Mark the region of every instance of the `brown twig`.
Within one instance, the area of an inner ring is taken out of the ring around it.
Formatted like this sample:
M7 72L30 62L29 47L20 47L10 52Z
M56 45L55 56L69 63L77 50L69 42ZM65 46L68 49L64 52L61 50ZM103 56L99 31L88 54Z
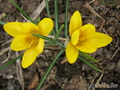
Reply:
M98 30L99 31L101 31L103 26L105 22L105 21L93 8L88 4L90 3L87 3L83 6L88 9L90 10L88 11L90 11L95 15L101 19L102 19L101 25L100 26Z
M3 61L1 62L3 63L7 62L10 57L11 49L8 50L8 55L6 59Z
M114 53L109 62L112 60L120 49L120 47L118 47L118 48Z
M21 60L19 58L16 62L16 68L17 78L22 88L22 90L24 90L24 84L23 71L21 65ZM18 53L19 52L16 52L16 56L19 56Z
M0 14L0 19L3 18L6 14L7 13L4 13Z
M32 20L35 20L42 11L46 5L45 2L45 0L43 0L41 4L40 2L40 4L37 8L30 16ZM47 0L49 1L51 0Z
M67 39L66 38L58 37L58 40L66 41ZM56 36L48 35L47 37L54 39L55 37Z

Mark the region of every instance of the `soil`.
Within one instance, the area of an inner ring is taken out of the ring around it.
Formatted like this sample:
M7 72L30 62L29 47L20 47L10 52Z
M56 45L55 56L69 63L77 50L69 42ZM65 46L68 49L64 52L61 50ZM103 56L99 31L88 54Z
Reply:
M107 2L107 0L74 0L69 0L69 8L68 10L69 18L75 10L76 10L80 11L83 18L83 24L85 24L90 23L95 25L97 30L98 31L110 35L113 39L112 43L105 47L99 49L94 53L90 54L90 55L100 62L96 63L93 64L102 70L102 72L97 72L99 71L94 70L84 63L82 61L78 60L73 64L69 64L68 62L62 63L65 59L65 54L62 54L58 60L50 73L45 81L41 90L120 90L120 46L119 48L120 42L120 0L115 0L118 2L115 2L109 5L107 4L103 4L102 1ZM45 73L54 58L60 50L61 48L57 46L51 47L53 46L49 47L45 47L45 49L43 53L39 55L37 59L34 64L33 64L28 68L24 69L19 67L20 61L15 62L7 67L1 70L0 71L0 90L22 90L22 88L24 88L23 90L35 90L39 82ZM10 41L12 37L5 33L5 32L2 27L2 25L0 25L0 37L1 35L0 42L0 67L6 63L12 60L17 57L17 53L19 55L24 52L18 52L12 51L9 49ZM0 21L6 22L10 22L15 21L24 22L25 20L21 15L21 14L18 9L17 9L13 6L9 0L0 0ZM14 0L29 16L33 13L42 1L43 0ZM60 25L64 23L65 4L65 0L58 0L58 5L59 21ZM52 16L52 19L54 19L54 0L50 0L49 4L50 6L50 12ZM42 18L47 17L46 8L44 8L38 17L42 19ZM21 70L24 73L20 76L18 76L20 72ZM64 30L61 35L61 37L64 37ZM4 64L3 62L8 58L8 59ZM108 85L112 87L108 88ZM109 1L114 1L112 0L108 0ZM104 22L105 19L105 24Z

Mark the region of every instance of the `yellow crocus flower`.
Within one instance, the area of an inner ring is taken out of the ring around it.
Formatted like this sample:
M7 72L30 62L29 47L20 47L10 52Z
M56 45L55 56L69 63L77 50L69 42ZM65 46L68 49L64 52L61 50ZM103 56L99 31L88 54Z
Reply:
M53 27L53 22L52 20L48 18L45 18L39 22L38 25L32 24L34 23L27 22L23 23L19 22L12 22L6 23L3 27L6 32L13 37L14 37L13 41L11 43L10 48L15 51L19 51L27 49L26 50L24 53L22 60L22 67L25 68L29 67L35 60L38 55L43 52L44 46L44 40L41 38L36 37L30 34L39 34L45 36L47 36L51 31Z
M96 51L98 47L99 48L107 45L110 43L111 43L112 39L111 37L107 35L102 33L96 32L95 26L91 24L87 24L82 26L82 22L81 15L79 12L80 11L75 11L72 16L70 20L69 29L69 34L71 38L66 47L66 56L68 60L68 62L72 64L73 63L76 61L79 54L79 49L82 52L88 53L92 53Z

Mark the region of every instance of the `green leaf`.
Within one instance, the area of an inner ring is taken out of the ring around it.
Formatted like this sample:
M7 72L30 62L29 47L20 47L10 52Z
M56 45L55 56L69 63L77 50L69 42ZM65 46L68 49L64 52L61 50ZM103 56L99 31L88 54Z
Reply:
M101 72L101 70L93 65L93 64L88 61L84 59L79 56L78 58L89 66L94 69L100 72Z
M65 9L65 38L69 37L68 36L68 0L66 0Z
M63 26L62 24L58 31L56 37L55 35L55 39L56 41L61 32L64 27L64 23Z
M39 17L35 20L36 22L37 25L39 23L41 19Z
M1 26L2 25L7 24L4 22L0 21Z
M49 4L48 0L45 0L47 13L49 18L51 18L49 6Z
M58 26L59 28L58 23L58 0L54 0L54 6L55 18L55 29L57 33L58 31Z
M23 56L24 55L21 55L11 61L7 63L1 67L0 68L1 71L3 69L14 62Z
M107 5L115 5L119 3L120 1L120 0L110 0L112 1L106 0L100 0L101 3Z
M49 19L50 18L51 18L49 5L49 1L47 0L45 0L47 13ZM53 34L55 36L56 35L54 30L51 30L53 31L49 34Z
M40 90L40 89L42 86L45 80L53 67L58 59L64 51L64 49L60 51L54 59L53 61L47 70L40 82L36 90Z
M51 42L55 43L57 42L53 39L42 35L36 34L30 34L32 35L46 40Z
M54 45L56 44L50 43L49 44L45 44L45 47Z
M32 23L36 24L24 11L12 0L9 1L22 13L27 19L29 19Z
M97 63L99 62L93 58L89 55L85 53L81 52L79 53L81 54L85 57L94 62L98 62Z
M32 35L46 40L51 42L55 44L57 44L62 47L64 48L64 46L60 43L51 38L41 35L37 34L30 34Z

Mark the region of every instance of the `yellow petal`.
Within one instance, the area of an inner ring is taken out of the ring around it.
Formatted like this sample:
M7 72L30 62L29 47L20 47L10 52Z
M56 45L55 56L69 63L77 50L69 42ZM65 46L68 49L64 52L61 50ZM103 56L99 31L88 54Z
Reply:
M76 48L83 52L88 53L92 53L96 51L97 49L98 48L87 41L83 41L85 42L81 42L75 46Z
M22 23L18 22L8 22L10 23L6 23L3 27L6 32L10 35L14 37L16 37L16 36L21 34L22 33L20 28L21 28Z
M12 42L10 47L11 47L12 50L19 51L23 50L30 47L31 45L34 41L34 37L33 37L30 35L18 35L18 36L14 38Z
M92 44L99 48L100 47L102 47L108 45L110 42L111 44L112 38L111 37L105 34L96 32L95 33L88 41Z
M80 32L79 34L79 30L77 30L73 32L71 37L71 41L73 45L76 45L78 43Z
M82 26L82 22L81 13L80 15L79 11L75 11L72 16L70 20L69 29L69 31L70 37L74 31L78 29Z
M21 27L22 32L26 34L32 34L30 33L39 34L39 30L38 26L32 23L28 22L24 23L23 23Z
M53 28L53 23L52 19L48 18L45 18L39 22L38 26L40 30L40 34L46 36L50 33Z
M41 54L39 53L43 52L44 46L44 40L40 38L39 37L38 45L37 43L36 49L38 54Z
M83 39L88 39L89 38L94 34L96 30L95 31L95 26L90 24L85 24L87 25L84 25L79 29L81 34L80 36L85 38Z
M36 50L35 47L30 47L32 48L27 49L24 54L22 60L22 67L25 68L29 67L35 60L38 55Z
M68 61L70 64L74 63L77 59L79 52L75 47L76 46L73 46L71 42L68 42L66 49L66 56L68 60Z

